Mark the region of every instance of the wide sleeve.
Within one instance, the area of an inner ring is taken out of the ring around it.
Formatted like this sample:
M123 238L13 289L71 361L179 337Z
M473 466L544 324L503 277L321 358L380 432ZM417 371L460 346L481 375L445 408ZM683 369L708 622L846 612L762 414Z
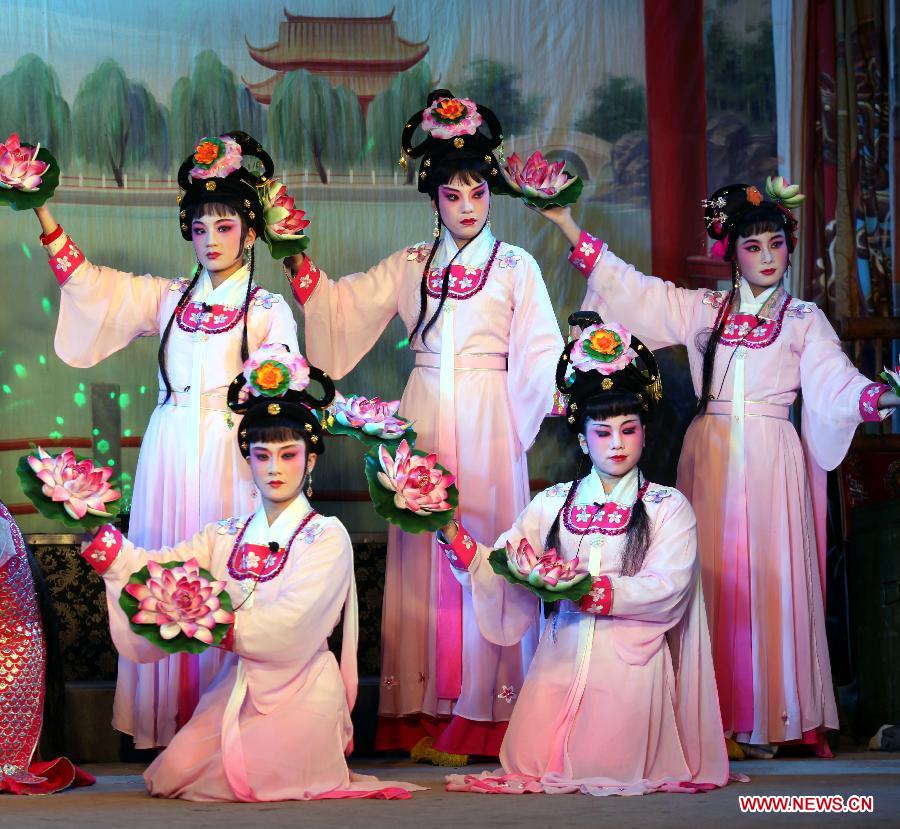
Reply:
M132 661L140 663L155 662L170 655L142 637L132 632L128 618L119 604L119 598L125 585L133 574L143 568L150 560L162 563L196 559L201 568L210 570L218 524L210 524L190 539L173 546L154 550L139 548L123 537L119 531L110 525L101 528L90 545L82 551L82 556L104 578L111 635L115 646L121 655Z
M514 306L510 330L507 383L510 407L519 441L523 449L528 449L534 442L543 419L553 409L556 366L563 347L563 342L554 310L539 267L531 256L523 252L523 269L517 272L514 288Z
M139 276L92 264L64 232L51 241L43 237L51 268L61 287L60 307L54 344L57 355L70 366L81 368L93 366L139 337L155 335L159 332L160 306L167 292L181 287L178 281L147 275Z
M274 602L257 602L246 612L242 611L235 626L234 651L247 661L262 664L286 664L301 668L319 651L338 622L350 589L353 567L352 545L345 529L334 521L309 545L301 539L295 540L291 550L292 564L279 578L279 591Z
M871 381L858 371L841 348L839 339L822 312L816 307L813 311L800 359L800 375L802 398L801 432L804 444L811 453L815 462L823 469L830 470L838 466L845 456L858 425L865 421L877 421L889 415L892 410L878 410L877 401L881 394L889 389L886 385Z
M444 543L439 536L438 544L447 557L458 580L467 589L471 591L473 607L480 632L488 640L498 645L509 646L518 643L530 629L540 607L540 602L536 595L525 588L514 585L494 572L488 558L493 549L504 548L508 540L516 549L521 539L526 539L535 551L543 549L544 539L541 533L541 519L544 509L544 497L542 492L521 513L512 527L500 537L491 548L476 541L464 527L460 527L452 544Z
M583 231L568 259L587 279L587 289L581 310L597 311L607 322L616 322L624 326L640 338L652 349L675 345L687 345L693 329L690 321L697 299L698 292L681 288L672 283L653 276L645 275L613 254L604 242Z
M399 294L406 261L405 251L399 251L364 273L357 273L332 281L307 257L290 283L295 298L304 308L306 353L312 363L323 369L337 380L349 373L375 344L389 323L398 312Z

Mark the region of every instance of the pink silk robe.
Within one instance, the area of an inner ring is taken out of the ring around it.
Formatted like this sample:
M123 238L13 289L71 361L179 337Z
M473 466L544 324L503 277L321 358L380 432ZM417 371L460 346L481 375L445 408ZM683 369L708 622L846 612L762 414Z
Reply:
M566 600L547 622L523 687L505 688L508 696L518 696L500 754L500 772L448 777L449 790L506 793L534 792L638 795L654 791L698 791L727 784L728 770L697 558L695 516L687 499L674 489L651 484L642 495L650 524L650 543L641 569L635 576L619 576L630 507L637 493L636 469L607 497L595 471L582 479L569 512L559 524L561 556L570 561L576 554L594 579L589 612ZM495 574L487 558L492 548L471 541L463 529L446 549L460 567L470 558L467 569L456 570L471 596L483 635L504 646L519 640L540 614L540 603L535 595ZM515 550L524 538L538 555L572 484L559 484L539 494L493 546L502 550L509 541ZM593 513L595 503L604 504L603 510Z
M191 536L209 522L254 508L249 467L239 453L235 429L241 418L230 413L225 402L226 389L241 369L242 308L248 272L242 268L214 291L205 273L199 280L191 299L215 306L208 318L193 317L194 307L172 325L167 350L167 370L175 396L164 406L162 391L143 438L135 476L129 528L129 539L144 547L157 548ZM55 341L56 354L69 365L81 368L93 366L141 336L160 336L189 281L134 275L91 264L65 234L48 246L51 266L61 284L60 308ZM168 744L222 664L220 654L214 650L198 656L177 655L150 665L137 665L120 656L113 720L114 728L132 735L138 749ZM293 351L298 350L295 320L283 297L258 288L250 306L248 324L248 347L251 352L265 343L284 343Z
M410 345L418 357L402 398L400 413L415 422L418 447L438 452L438 461L457 475L461 515L466 524L487 539L507 528L527 502L529 493L526 453L552 404L555 366L563 344L553 309L537 263L525 250L501 242L495 251L495 238L486 230L456 261L448 304L424 343L418 335ZM504 648L488 641L479 633L469 596L461 592L429 535L408 535L391 526L389 535L382 632L382 677L380 715L396 717L423 712L434 717L452 714L483 723L508 721L512 705L497 696L504 685L520 684L533 650L534 636ZM308 261L293 281L294 293L304 307L307 354L336 379L346 375L372 347L393 317L399 314L409 332L414 326L420 306L420 281L431 244L423 243L397 252L366 272L331 281ZM446 232L433 267L443 267L457 249ZM488 753L473 745L441 745L444 751ZM461 626L462 642L448 641L441 635ZM439 300L428 296L426 321L433 315ZM446 667L448 691L437 673ZM486 278L482 272L493 252L495 256ZM378 390L357 390L372 395Z
M344 759L352 744L351 710L357 692L356 653L358 622L352 547L347 531L336 518L316 515L294 536L281 570L268 580L260 579L251 592L252 601L239 608L245 597L235 570L241 536L251 517L228 519L209 525L187 542L156 551L140 549L111 528L102 528L83 556L103 575L107 593L111 632L118 651L137 663L165 659L165 653L130 629L128 618L118 603L120 594L131 575L152 560L162 562L195 559L216 578L225 581L237 615L230 652L218 649L224 658L221 668L201 699L195 714L143 774L150 795L200 801L240 801L251 802L373 796L407 797L408 784L382 783L374 778L351 775ZM327 638L344 613L341 665L328 647Z
M814 305L794 299L778 288L759 312L759 322L751 315L730 316L717 351L708 413L694 420L687 431L678 468L678 487L690 500L698 517L698 541L725 733L758 745L802 739L814 743L818 732L838 727L825 630L823 593L825 493L814 484L842 461L857 426L865 419L878 419L873 402L885 387L870 382L850 363L825 315ZM616 257L601 241L584 232L570 259L589 279L583 307L626 326L652 348L681 344L687 347L695 392L699 393L702 375L701 346L723 312L727 293L708 290L686 290L640 272ZM803 391L802 444L787 414L799 391Z

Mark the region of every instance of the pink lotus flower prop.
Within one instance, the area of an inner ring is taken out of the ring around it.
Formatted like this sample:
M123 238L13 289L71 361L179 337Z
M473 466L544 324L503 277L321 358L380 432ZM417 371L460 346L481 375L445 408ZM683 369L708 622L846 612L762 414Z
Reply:
M110 487L112 471L109 467L95 466L91 460L78 460L73 450L68 448L54 458L38 446L38 455L25 456L27 464L42 485L41 492L46 499L61 505L67 514L76 521L82 521L88 514L106 519L112 516L106 505L120 498L120 493Z
M570 353L571 365L576 369L582 371L594 370L604 375L609 375L624 368L636 359L636 352L630 347L631 335L626 329L614 322L588 326L583 331Z
M448 488L455 483L455 478L437 465L435 454L421 455L414 453L404 439L399 445L393 458L383 445L379 447L378 455L382 471L377 474L379 483L386 489L394 493L393 500L397 509L404 509L418 515L429 515L436 512L444 512L453 508L448 499Z
M58 164L52 155L44 148L21 143L18 134L13 133L4 141L0 143L0 203L7 203L15 210L24 210L41 206L50 198L58 185L60 172Z
M283 395L288 388L298 391L304 391L310 383L310 368L304 357L299 352L290 352L282 344L266 344L251 353L243 366L243 372L246 382L238 396L239 403L244 403L251 396L277 397Z
M509 189L522 198L526 203L542 209L554 205L561 205L575 203L584 185L580 178L572 175L565 170L565 161L549 162L539 151L535 151L524 163L516 153L510 154L501 172Z
M131 622L158 626L161 638L168 641L182 634L188 639L195 639L208 645L213 644L213 630L219 624L230 624L234 619L234 613L222 607L219 597L226 585L226 581L211 581L201 573L198 561L194 558L168 569L153 560L147 563L148 578L145 583L129 583L123 589L138 602L138 611L131 616Z
M515 550L509 541L506 542L507 561L510 573L518 579L527 582L534 587L544 588L552 592L565 591L582 581L588 574L587 570L579 566L579 560L576 555L571 561L562 560L555 549L550 549L538 558L528 540L523 538Z
M295 207L295 200L288 195L285 184L273 177L264 187L261 193L264 210L264 221L266 226L265 239L274 258L284 258L301 252L308 246L308 238L303 232L310 223L305 217L305 212Z
M456 478L437 462L435 455L411 448L405 437L393 448L380 443L368 452L365 459L365 472L373 505L379 515L408 533L435 532L447 522L449 513L457 507L459 494L454 484Z
M440 139L448 139L461 135L474 135L483 120L474 101L464 98L441 98L428 107L423 114L421 127L435 138Z
M189 174L194 178L206 179L211 178L222 178L238 170L242 163L242 154L239 143L229 136L205 137L200 140L195 148L193 157L195 164Z
M338 394L332 406L332 411L336 422L342 426L360 430L368 435L387 440L397 439L403 436L410 426L410 422L396 415L401 401L382 401L379 397L369 398L357 395L352 395L348 397Z
M40 149L40 145L34 148L21 146L18 134L12 133L6 141L0 144L0 187L19 190L25 192L34 192L39 188L42 182L42 177L51 165L37 158Z

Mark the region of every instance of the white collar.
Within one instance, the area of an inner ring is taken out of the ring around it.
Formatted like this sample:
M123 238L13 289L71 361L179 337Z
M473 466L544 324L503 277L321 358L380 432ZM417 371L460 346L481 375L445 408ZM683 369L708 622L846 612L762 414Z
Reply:
M267 518L264 505L260 505L247 526L243 539L244 543L249 543L266 545L273 541L277 542L280 546L285 547L301 522L312 510L306 496L301 492L287 508L270 525Z
M466 246L452 263L480 268L485 267L492 248L496 240L489 228L485 227L476 239ZM457 253L460 248L448 230L444 227L438 250L433 261L432 267L444 269Z
M757 314L762 308L770 297L779 287L779 282L763 291L759 296L754 297L750 287L746 280L742 280L740 287L740 301L739 312L746 314Z
M605 503L609 501L624 505L630 505L636 500L638 487L639 467L635 466L618 481L612 491L607 495L603 486L602 480L594 467L582 481L576 496L578 503Z
M211 278L205 268L202 273L197 285L191 297L191 301L204 302L210 305L216 304L242 308L245 301L249 271L247 266L243 266L225 280L218 287L213 288Z

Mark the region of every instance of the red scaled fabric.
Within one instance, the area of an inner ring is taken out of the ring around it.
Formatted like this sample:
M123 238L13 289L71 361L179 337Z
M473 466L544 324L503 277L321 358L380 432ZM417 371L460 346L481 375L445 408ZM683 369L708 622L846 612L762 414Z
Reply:
M62 757L54 760L31 763L29 770L30 774L41 779L37 782L21 782L11 777L0 776L0 792L25 795L46 795L71 787L90 786L96 782L96 778L92 775L77 767L66 758Z
M648 135L650 168L652 264L654 275L679 282L687 275L686 256L704 253L705 233L703 227L701 201L706 195L706 101L702 21L703 15L703 0L645 0L644 5Z

